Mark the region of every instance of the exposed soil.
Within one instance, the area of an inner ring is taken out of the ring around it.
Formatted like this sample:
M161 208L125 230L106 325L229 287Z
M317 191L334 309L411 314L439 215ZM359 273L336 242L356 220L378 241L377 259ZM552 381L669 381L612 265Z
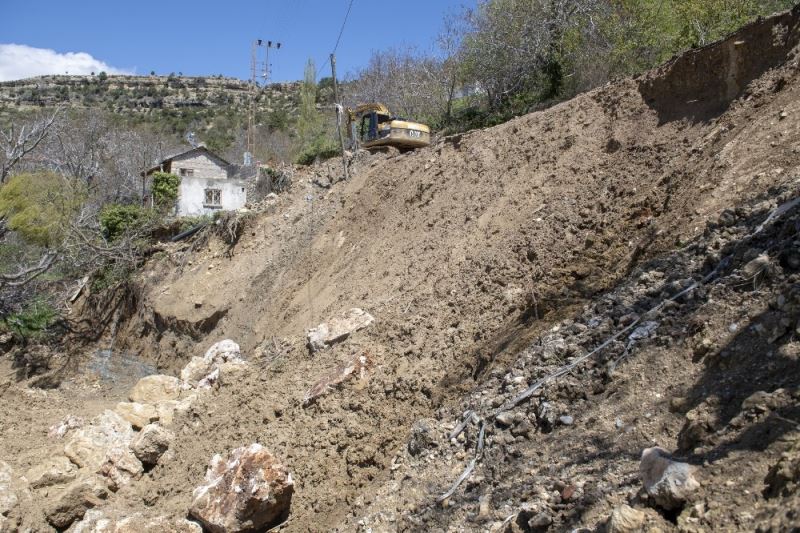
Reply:
M105 506L112 513L142 512L185 516L212 455L259 441L288 467L297 483L290 520L281 531L466 531L602 530L613 508L623 503L645 510L650 524L663 530L788 530L800 522L797 481L770 471L784 452L796 460L800 443L799 313L800 211L795 205L755 233L772 211L800 194L800 10L754 24L723 42L687 54L639 78L623 80L493 128L442 139L430 148L403 154L358 155L350 180L325 189L314 184L315 175L338 176L338 161L296 173L292 191L258 210L234 248L215 237L170 245L148 263L127 306L105 333L116 352L133 354L165 373L174 373L216 341L229 337L239 343L253 370L205 395L173 424L178 437L168 456L137 482L120 490ZM2 385L0 454L17 472L56 452L59 442L45 439L46 428L69 413L85 417L126 397L122 387L108 385L99 394L79 375L55 391L32 391L21 382ZM674 513L658 512L641 492L637 466L642 449L657 444L700 466L701 489L695 501ZM627 334L575 370L508 411L512 419L502 423L494 415L523 389L640 319L656 328L632 343ZM310 355L304 331L354 306L370 312L377 322L337 345ZM363 352L376 364L366 379L346 383L306 407L303 395L328 371ZM467 466L475 451L480 418L486 423L486 447L472 475L443 503L436 502ZM33 498L8 516L22 527L49 530ZM650 317L646 311L712 272L712 279ZM451 442L446 438L469 408L477 420ZM768 258L754 276L746 266L763 252ZM81 314L90 325L97 300L90 300Z

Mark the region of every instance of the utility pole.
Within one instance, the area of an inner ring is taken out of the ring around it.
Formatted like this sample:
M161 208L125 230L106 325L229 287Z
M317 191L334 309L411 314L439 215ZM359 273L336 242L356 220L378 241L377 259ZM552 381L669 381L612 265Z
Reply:
M250 80L251 88L251 92L248 113L248 121L246 147L245 164L250 165L254 156L256 131L256 115L257 109L256 102L258 95L258 80L259 76L263 78L264 86L268 83L270 75L269 50L272 48L280 49L282 45L280 42L266 41L259 39L253 41L251 49L251 76ZM263 64L263 69L260 68L258 51L262 46L266 51L266 58Z
M348 166L345 151L344 139L342 134L341 123L342 118L341 115L344 110L339 100L337 79L336 74L336 63L335 54L330 54L334 94L334 100L336 105L337 121L337 130L341 149L344 174L344 179L349 180Z

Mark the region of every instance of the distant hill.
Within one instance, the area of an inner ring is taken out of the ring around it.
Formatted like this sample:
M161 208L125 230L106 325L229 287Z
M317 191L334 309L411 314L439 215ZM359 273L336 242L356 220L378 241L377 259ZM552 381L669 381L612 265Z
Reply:
M189 131L195 131L201 140L217 151L224 152L230 148L247 124L247 111L252 92L249 82L220 76L203 77L106 75L102 73L94 76L74 76L66 75L44 76L14 81L0 82L0 121L40 109L64 105L71 109L97 109L112 113L131 124L150 124L169 133L182 136ZM270 130L290 131L297 113L301 82L271 84L257 89L256 106L258 124Z

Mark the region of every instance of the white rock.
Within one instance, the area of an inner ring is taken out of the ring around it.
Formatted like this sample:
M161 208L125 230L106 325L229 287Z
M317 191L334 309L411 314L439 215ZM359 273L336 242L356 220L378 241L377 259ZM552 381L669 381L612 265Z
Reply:
M232 361L241 361L242 359L239 345L230 339L227 339L216 343L208 349L204 357L206 361L214 363L220 363Z
M375 320L373 316L359 308L352 308L343 315L332 319L308 331L307 337L309 346L312 351L317 351L346 338L351 334L372 324Z
M34 489L69 483L75 479L77 475L77 470L73 463L66 457L62 456L58 456L49 459L44 462L29 469L26 475L26 477L30 485Z
M694 476L695 467L685 463L674 461L667 451L658 447L644 449L640 464L640 476L647 494L653 498L657 505L668 510L681 507L700 486Z
M64 438L71 430L82 428L85 424L84 419L73 415L69 415L49 428L48 437L56 439Z
M159 420L158 412L155 406L150 404L143 404L135 402L119 402L115 408L115 412L121 416L130 423L135 428L139 429L154 421Z
M257 443L246 447L237 448L224 460L219 454L213 457L206 475L206 484L195 489L190 514L201 522L211 533L234 533L253 530L263 530L288 516L293 490L293 481L290 473L264 448Z
M107 410L92 420L90 424L73 432L64 449L66 456L74 463L80 467L85 467L95 471L102 465L105 460L107 451L114 447L126 447L132 440L134 433L130 423L113 411Z
M134 387L130 393L130 401L146 404L153 404L162 401L179 399L181 391L181 383L179 379L171 376L161 375L153 375L142 378Z
M208 375L212 371L213 361L202 357L193 357L181 372L181 380L192 386L197 386L197 383Z
M18 499L16 494L12 487L13 471L11 467L6 463L0 460L0 516L7 513L16 506Z

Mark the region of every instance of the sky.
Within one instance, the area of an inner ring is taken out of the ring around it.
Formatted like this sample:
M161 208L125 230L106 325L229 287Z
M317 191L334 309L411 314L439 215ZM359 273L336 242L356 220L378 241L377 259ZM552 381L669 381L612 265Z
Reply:
M222 75L245 79L250 77L251 44L256 38L281 43L281 49L270 52L271 82L300 80L309 57L314 60L321 78L330 74L329 60L351 0L194 0L139 0L132 2L100 0L0 0L0 81L44 74L87 74L93 72L149 74ZM338 77L343 77L366 65L372 52L410 45L422 50L430 50L447 13L474 6L478 0L352 0L352 7L336 53Z

